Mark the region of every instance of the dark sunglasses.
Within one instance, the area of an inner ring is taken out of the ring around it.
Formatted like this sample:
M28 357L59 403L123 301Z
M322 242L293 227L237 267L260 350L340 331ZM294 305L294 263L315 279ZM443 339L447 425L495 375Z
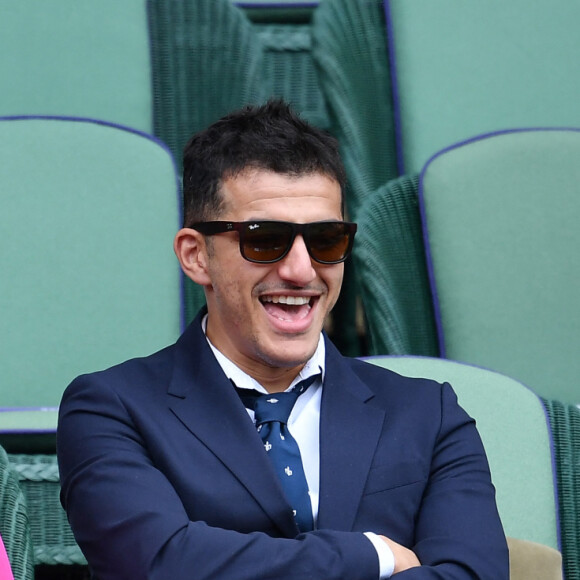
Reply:
M301 235L311 258L322 264L335 264L340 263L347 259L351 251L357 227L356 223L327 221L302 224L279 221L248 221L242 222L211 221L196 223L189 226L205 235L211 235L234 231L239 232L239 246L242 257L251 262L266 264L276 262L283 259L289 252L297 235Z

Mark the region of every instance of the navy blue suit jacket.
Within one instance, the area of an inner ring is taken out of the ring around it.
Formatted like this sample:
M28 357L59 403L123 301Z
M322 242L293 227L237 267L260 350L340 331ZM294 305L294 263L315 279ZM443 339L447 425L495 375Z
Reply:
M378 580L377 553L362 532L374 531L413 549L423 565L396 576L407 579L508 579L508 556L483 447L472 420L458 405L451 387L426 380L404 378L374 365L341 356L328 339L320 424L320 499L317 531L299 535L283 492L248 414L210 350L197 318L174 345L146 358L132 360L102 372L78 377L67 389L61 405L57 442L63 503L76 538L98 580L263 579Z

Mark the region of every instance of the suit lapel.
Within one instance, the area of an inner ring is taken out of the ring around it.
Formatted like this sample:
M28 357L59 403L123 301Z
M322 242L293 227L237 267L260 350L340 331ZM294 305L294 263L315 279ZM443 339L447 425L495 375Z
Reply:
M351 532L366 481L385 419L384 411L368 403L374 396L372 392L354 373L333 346L327 341L326 373L321 408L320 441L320 495L318 527Z
M173 376L169 391L170 399L169 406L182 423L218 458L245 487L285 536L293 537L299 532L289 510L283 508L288 504L271 462L264 452L262 442L243 405L213 355L202 332L198 316L177 342Z

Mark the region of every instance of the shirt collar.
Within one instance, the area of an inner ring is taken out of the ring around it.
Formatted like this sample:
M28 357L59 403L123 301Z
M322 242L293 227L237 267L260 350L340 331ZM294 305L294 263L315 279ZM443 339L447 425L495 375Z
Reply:
M243 371L212 344L206 334L206 339L220 366L224 372L227 378L233 381L237 387L243 388L254 389L267 394L266 389L253 378ZM292 389L296 383L311 376L321 374L321 382L324 382L325 366L325 344L322 332L319 337L317 348L313 356L309 359L290 385L287 390ZM203 332L206 333L208 315L206 314L202 319L201 323Z

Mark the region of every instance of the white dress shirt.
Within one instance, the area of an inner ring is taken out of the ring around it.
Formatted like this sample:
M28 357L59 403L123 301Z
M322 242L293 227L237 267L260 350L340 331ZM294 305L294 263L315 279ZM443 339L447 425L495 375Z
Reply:
M307 362L287 390L291 390L297 383L313 375L320 375L312 384L297 400L290 414L287 425L290 432L298 444L309 491L313 514L314 528L316 529L319 501L319 434L321 401L325 370L325 343L321 333L315 354ZM208 343L225 374L238 388L255 390L267 394L269 393L262 385L242 370L222 353L207 339ZM391 577L394 569L394 557L388 545L375 534L371 532L365 532L365 536L371 541L377 552L379 560L380 575L379 580L385 580ZM206 332L207 314L202 320L202 329ZM254 410L247 409L250 418L254 421Z

